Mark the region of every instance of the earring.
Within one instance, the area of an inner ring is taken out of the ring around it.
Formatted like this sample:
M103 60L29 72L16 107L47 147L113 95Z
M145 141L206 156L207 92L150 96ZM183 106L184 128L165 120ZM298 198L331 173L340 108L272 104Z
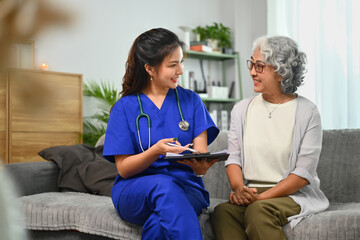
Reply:
M154 78L150 77L150 81L154 80L152 79Z

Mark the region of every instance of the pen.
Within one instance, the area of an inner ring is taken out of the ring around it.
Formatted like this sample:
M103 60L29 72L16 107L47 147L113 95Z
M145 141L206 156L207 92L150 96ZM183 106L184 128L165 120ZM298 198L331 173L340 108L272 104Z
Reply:
M189 148L179 145L167 142L165 143L168 145L174 147L179 147L183 148L187 150L195 153L199 151Z

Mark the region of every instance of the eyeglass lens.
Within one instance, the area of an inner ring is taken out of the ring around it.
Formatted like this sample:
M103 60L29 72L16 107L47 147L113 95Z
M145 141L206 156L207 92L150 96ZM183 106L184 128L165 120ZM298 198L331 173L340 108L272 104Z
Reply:
M247 66L250 71L253 67L255 67L255 71L259 73L262 73L263 71L264 65L258 63L254 63L250 60L247 60Z

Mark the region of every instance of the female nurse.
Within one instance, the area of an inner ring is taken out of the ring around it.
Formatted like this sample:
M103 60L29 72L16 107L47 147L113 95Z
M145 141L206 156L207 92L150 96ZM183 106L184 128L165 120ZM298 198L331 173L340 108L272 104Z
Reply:
M115 162L119 174L115 181L112 192L112 199L115 207L121 218L129 222L143 226L142 239L203 239L198 218L204 208L209 206L209 195L205 188L201 177L217 160L210 162L193 160L175 161L169 161L164 158L167 153L183 153L185 148L167 145L167 143L174 143L179 146L191 147L200 152L207 152L207 147L216 137L219 131L212 120L200 97L192 91L178 86L179 77L183 74L183 55L182 48L183 44L175 34L166 29L158 28L145 32L136 38L130 50L126 66L126 72L123 79L121 98L114 106L111 111L106 133L103 155L109 160Z

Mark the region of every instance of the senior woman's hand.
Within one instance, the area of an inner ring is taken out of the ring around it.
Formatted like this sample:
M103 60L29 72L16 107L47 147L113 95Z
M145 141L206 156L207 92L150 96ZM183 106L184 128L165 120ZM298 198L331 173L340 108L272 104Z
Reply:
M230 193L229 198L229 202L233 204L244 206L246 206L250 204L255 201L257 195L258 197L257 190L256 188L249 188L245 186L244 186Z
M258 192L257 191L255 192L254 193L254 189L256 190L256 188L248 188L250 187L244 186L244 195L248 201L249 203L247 204L250 204L256 201L261 200L261 195L256 193Z
M211 161L206 161L206 159L197 160L195 159L186 159L184 160L180 160L176 162L187 165L191 167L196 175L205 175L209 168L215 164L219 159L214 159Z

